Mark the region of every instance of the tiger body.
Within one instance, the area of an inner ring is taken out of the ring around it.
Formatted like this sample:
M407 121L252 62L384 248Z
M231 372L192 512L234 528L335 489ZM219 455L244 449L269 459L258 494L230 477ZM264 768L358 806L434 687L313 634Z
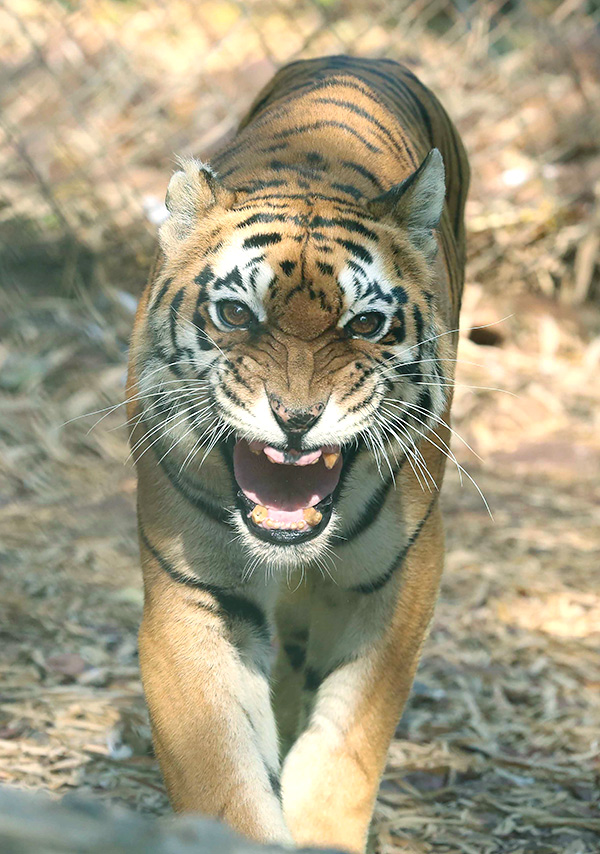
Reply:
M449 442L449 417L465 254L463 216L469 169L459 137L438 101L407 69L393 62L332 57L295 63L280 71L257 99L233 141L208 165L186 160L170 182L167 200L170 216L160 229L161 253L140 303L132 336L128 393L132 445L138 473L138 512L145 595L139 654L155 746L173 807L217 816L252 839L363 850L387 749L407 697L433 611L443 562L443 535L438 499ZM273 635L277 638L277 659L272 663Z

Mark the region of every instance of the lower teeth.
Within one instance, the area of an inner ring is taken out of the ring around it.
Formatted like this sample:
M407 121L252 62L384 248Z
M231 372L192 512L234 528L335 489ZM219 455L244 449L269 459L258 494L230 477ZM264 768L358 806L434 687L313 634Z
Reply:
M322 519L322 513L314 507L309 507L304 509L303 514L305 522L310 526L313 527L319 524Z
M275 529L304 530L307 526L312 527L318 525L322 518L322 513L314 508L307 508L303 511L304 519L296 522L287 523L274 520L267 516L268 510L261 505L256 505L250 515L253 521L256 525L268 528Z
M307 527L314 527L320 523L323 517L322 513L314 507L308 507L303 510L303 519L296 522L288 523L271 519L268 515L268 509L261 505L255 505L250 515L253 522L258 526L274 529L279 529L302 530Z
M272 521L268 519L268 512L267 508L261 505L257 505L252 509L251 517L255 524L259 524L265 521Z

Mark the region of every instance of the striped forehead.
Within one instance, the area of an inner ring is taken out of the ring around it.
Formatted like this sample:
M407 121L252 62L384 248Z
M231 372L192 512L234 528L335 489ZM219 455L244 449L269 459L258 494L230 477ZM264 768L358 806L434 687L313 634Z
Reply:
M277 306L277 314L285 307L296 311L302 302L317 302L326 314L336 313L340 327L352 316L362 311L379 311L390 318L398 301L405 302L406 296L400 282L401 274L392 278L388 274L376 232L357 221L319 216L302 218L279 215L288 225L285 231L253 232L246 227L235 231L216 254L212 266L213 277L209 289L212 300L233 299L245 302L261 322L266 319L267 302Z

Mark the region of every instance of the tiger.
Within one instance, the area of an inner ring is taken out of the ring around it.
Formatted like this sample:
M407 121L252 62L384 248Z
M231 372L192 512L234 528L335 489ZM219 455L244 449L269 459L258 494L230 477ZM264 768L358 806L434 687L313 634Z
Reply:
M138 655L155 751L173 810L214 816L250 840L364 852L387 751L408 696L435 605L445 554L439 495L450 447L450 419L465 261L464 207L469 183L468 160L460 137L440 102L408 68L391 60L331 56L294 62L280 69L257 97L235 135L209 162L183 157L169 181L155 264L138 306L131 339L127 394L131 446L138 477L137 510L144 593Z

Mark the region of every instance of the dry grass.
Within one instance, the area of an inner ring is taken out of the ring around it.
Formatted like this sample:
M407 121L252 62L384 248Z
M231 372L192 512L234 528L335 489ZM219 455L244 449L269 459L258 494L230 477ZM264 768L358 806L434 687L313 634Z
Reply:
M600 613L597 573L600 562L600 313L597 308L600 156L598 37L586 17L572 19L566 3L543 21L544 39L533 40L524 27L522 49L489 59L485 28L436 40L426 32L414 37L409 61L443 97L466 139L475 173L469 208L470 255L455 409L455 428L480 456L480 461L457 439L453 450L486 495L495 519L490 520L476 489L450 466L444 492L449 551L441 599L413 694L392 746L376 813L376 841L379 852L394 852L406 838L420 851L474 854L582 854L599 851ZM150 745L137 668L135 635L142 605L134 513L135 483L119 409L87 432L99 416L67 422L121 400L135 280L142 281L149 243L139 227L140 248L123 273L122 254L108 256L104 224L99 239L105 255L75 254L71 266L9 265L0 297L0 637L0 781L62 793L72 790L126 803L142 811L163 812L168 806ZM183 59L158 92L169 106L156 121L172 133L134 175L141 192L162 192L173 134L185 149L201 124L211 140L212 114L192 112L200 83L186 85ZM164 64L180 54L181 32L161 41L146 18L121 20L121 46L131 64L142 63L140 46L165 46ZM223 101L214 100L219 133L249 97L232 71L225 79ZM359 50L392 52L396 31L372 18ZM24 217L22 186L32 179L16 171L5 188ZM66 196L61 201L87 248L93 243ZM287 17L272 15L264 31L275 45ZM334 24L345 33L365 20L358 13ZM111 154L121 158L132 138L123 131ZM267 61L255 65L248 86L271 72ZM128 5L93 3L93 7L127 15ZM297 27L308 27L309 11L303 4ZM58 57L62 44L54 28L52 47ZM491 330L469 330L507 317ZM134 147L129 163L141 163L142 153ZM28 7L32 20L40 10L33 1ZM228 96L236 109L222 112ZM112 212L109 189L104 210ZM319 52L319 39L307 51Z

